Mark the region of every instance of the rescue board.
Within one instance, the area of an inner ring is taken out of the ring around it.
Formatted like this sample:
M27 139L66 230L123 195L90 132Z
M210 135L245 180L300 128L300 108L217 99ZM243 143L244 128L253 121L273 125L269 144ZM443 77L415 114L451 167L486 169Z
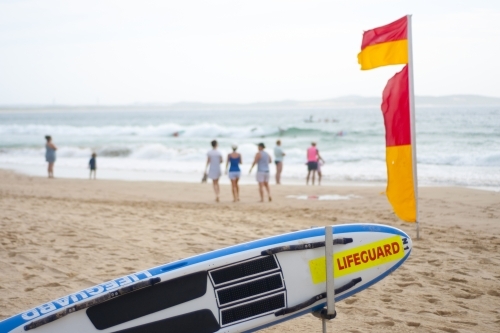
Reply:
M323 308L326 302L325 228L319 227L257 240L202 254L121 277L43 304L0 322L0 332L67 333L115 332L119 333L208 333L253 332ZM335 301L340 301L353 295L378 282L395 270L410 256L413 242L405 232L393 227L375 224L347 224L333 226Z

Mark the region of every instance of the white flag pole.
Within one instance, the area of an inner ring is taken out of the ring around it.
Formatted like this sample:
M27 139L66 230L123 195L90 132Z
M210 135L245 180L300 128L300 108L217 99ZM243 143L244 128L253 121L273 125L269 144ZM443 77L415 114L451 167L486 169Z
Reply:
M419 239L419 228L418 205L418 187L417 168L416 145L415 120L415 104L414 85L413 62L412 32L412 15L407 15L407 29L408 51L408 63L409 85L409 98L411 133L412 156L412 160L413 180L415 200L416 210L416 227L417 239Z

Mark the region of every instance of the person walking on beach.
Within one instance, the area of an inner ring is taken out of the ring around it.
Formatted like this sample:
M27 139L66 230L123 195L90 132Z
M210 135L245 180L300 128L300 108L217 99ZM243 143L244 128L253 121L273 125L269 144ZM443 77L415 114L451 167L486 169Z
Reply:
M46 141L46 146L45 144L46 152L45 156L47 163L48 161L48 178L54 178L54 173L53 168L54 170L54 164L56 160L56 153L57 147L52 143L52 139L50 135L46 135L45 137Z
M276 174L275 176L276 180L276 184L280 184L282 170L283 168L283 159L285 155L281 147L281 141L277 139L276 145L274 149L275 162L276 166Z
M238 182L241 175L241 171L239 165L242 164L242 159L240 154L237 151L236 153L237 147L236 145L232 145L233 152L228 155L225 170L228 175L231 182L233 198L233 202L239 201L239 187ZM229 167L229 173L228 170L228 165Z
M323 160L319 154L319 150L316 147L316 143L312 142L310 147L308 148L307 153L307 162L308 172L306 180L306 185L308 185L310 177L312 171L312 185L314 185L315 179L315 175L317 171L318 167L318 164L319 160Z
M94 153L91 155L91 159L89 161L89 166L90 172L89 179L92 179L92 173L94 176L94 181L96 178L96 153Z
M254 166L257 164L257 174L256 178L259 185L260 202L264 202L264 187L268 195L268 200L272 202L269 185L269 164L273 162L269 154L264 151L265 147L264 143L259 143L258 148L259 152L255 156L254 161L250 169L249 173L251 173Z
M205 170L205 174L207 174L207 169L209 168L207 177L213 180L213 187L216 197L216 202L219 202L220 189L219 186L219 179L221 175L221 171L220 166L223 162L223 159L221 154L217 149L218 144L216 140L211 141L211 145L213 149L207 153L207 161Z

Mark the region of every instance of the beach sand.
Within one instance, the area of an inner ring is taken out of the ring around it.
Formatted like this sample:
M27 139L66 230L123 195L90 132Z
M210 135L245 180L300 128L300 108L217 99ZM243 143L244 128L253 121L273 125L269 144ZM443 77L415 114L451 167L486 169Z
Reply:
M500 193L453 187L420 187L421 240L416 240L415 225L401 222L393 215L381 187L340 187L272 186L274 202L257 204L257 185L242 186L241 203L232 204L229 186L222 186L221 203L214 203L211 184L58 179L50 180L0 170L0 320L50 300L123 275L204 252L260 238L316 226L356 222L376 222L398 227L411 235L414 241L414 250L408 261L393 274L370 288L337 304L338 318L328 323L330 332L500 332ZM262 332L321 332L321 322L310 314L267 329ZM287 195L322 195L357 195L349 200L326 201L289 199Z

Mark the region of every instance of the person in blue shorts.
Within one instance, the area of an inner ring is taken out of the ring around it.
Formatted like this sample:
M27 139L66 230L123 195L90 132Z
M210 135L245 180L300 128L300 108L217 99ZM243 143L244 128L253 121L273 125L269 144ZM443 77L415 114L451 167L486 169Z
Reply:
M90 172L89 179L92 179L92 174L94 175L94 179L96 179L96 153L93 153L89 162L89 166Z
M228 174L232 186L233 202L240 201L239 196L239 187L238 182L241 175L241 171L239 166L242 162L241 154L237 153L237 145L232 145L233 152L229 154L227 159L226 166L226 174ZM229 171L227 170L229 165Z

